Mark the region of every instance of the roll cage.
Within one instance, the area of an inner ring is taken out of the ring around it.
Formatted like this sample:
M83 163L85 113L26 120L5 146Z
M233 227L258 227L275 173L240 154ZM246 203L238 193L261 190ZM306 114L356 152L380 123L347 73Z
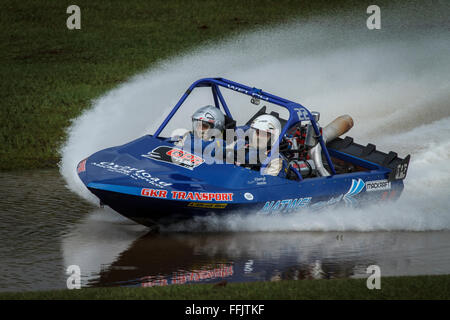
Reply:
M204 78L194 82L186 91L153 135L157 138L193 90L198 87L211 87L215 105L219 110L221 106L228 117L233 120L232 115L224 98L220 90L220 87L235 91L239 93L247 95L255 99L266 101L285 108L289 111L289 117L282 130L274 146L278 148L280 142L290 128L299 122L304 121L310 121L316 135L321 146L332 175L336 174L336 172L327 148L314 116L310 112L307 108L298 103L276 96L254 87L249 87L245 85L222 78ZM270 161L272 150L262 165L262 169L266 167Z

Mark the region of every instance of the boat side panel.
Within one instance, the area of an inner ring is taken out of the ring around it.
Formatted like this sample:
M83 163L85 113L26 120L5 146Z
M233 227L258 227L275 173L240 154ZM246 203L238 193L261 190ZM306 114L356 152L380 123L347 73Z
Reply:
M254 204L249 204L245 205L241 204L192 202L186 201L164 200L153 198L120 193L92 188L88 189L94 194L104 203L122 215L136 222L150 227L158 224L163 225L185 220L200 216L206 216L212 213L222 215L236 210L243 209L252 210L258 207Z

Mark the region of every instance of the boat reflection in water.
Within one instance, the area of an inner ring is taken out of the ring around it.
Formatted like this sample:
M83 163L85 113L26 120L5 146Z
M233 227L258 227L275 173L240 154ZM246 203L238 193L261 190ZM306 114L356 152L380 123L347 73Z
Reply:
M82 286L140 286L145 287L192 283L217 283L222 281L237 282L314 279L349 278L367 277L366 269L370 265L376 264L381 267L382 276L450 273L450 251L448 245L441 245L450 243L450 232L444 232L288 232L166 233L155 234L149 233L147 228L132 223L105 210L97 210L77 225L68 236L63 239L63 249L65 265L79 265L82 271Z

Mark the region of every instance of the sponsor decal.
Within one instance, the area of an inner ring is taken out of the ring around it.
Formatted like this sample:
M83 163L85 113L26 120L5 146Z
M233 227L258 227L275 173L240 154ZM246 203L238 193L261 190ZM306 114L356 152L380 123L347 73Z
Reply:
M145 154L140 156L159 161L169 163L180 166L187 169L192 170L202 164L205 160L199 156L193 154L184 150L175 147L167 146L160 146Z
M312 198L311 197L307 197L305 198L287 199L275 201L267 201L264 206L262 210L263 213L278 212L294 210L308 206Z
M232 85L228 84L227 87L232 90L243 93L248 94L249 94L249 91L239 87ZM257 99L261 99L267 101L269 101L269 98L265 96L260 94L257 92L251 92L251 94L250 95L257 98Z
M228 203L204 203L194 202L189 202L188 207L206 208L217 209L222 209L226 208L227 204Z
M288 211L297 209L309 206L312 210L316 210L320 209L337 204L343 200L347 206L354 205L357 201L354 197L362 192L362 191L366 185L362 179L352 179L352 183L349 189L345 194L341 194L324 201L319 201L310 205L311 197L295 199L289 199L274 201L267 201L263 207L262 212L273 212ZM379 182L377 181L370 181L373 182Z
M247 94L249 93L248 90L243 89L229 84L228 83L227 87L232 90L239 92L241 92Z
M86 160L88 159L85 159L83 160L78 164L77 169L77 173L85 172L86 168Z
M199 117L198 120L206 121L210 123L214 123L215 118L214 117L210 112L206 112L205 114L205 118L203 117Z
M368 192L374 191L389 190L391 189L391 182L387 181L389 180L383 179L385 180L379 180L369 181L365 182L366 190Z
M142 287L164 286L174 284L184 284L190 282L197 282L205 280L209 280L213 279L229 277L233 275L234 273L233 265L219 264L214 268L195 270L190 271L173 273L172 276L165 278L150 276L143 277L140 279L142 282Z
M252 180L247 182L249 184L263 185L267 184L266 177L256 177Z
M252 96L258 98L256 99L261 99L267 101L269 101L269 98L260 94L254 92L254 93L251 94Z
M326 201L320 201L315 203L311 205L311 209L313 210L317 210L321 209L325 207L331 206L338 203L342 200L343 196L342 194L336 197L333 197Z
M166 199L167 197L167 193L169 193L165 190L161 190L144 188L141 190L141 194L142 196L158 198L162 198Z
M141 180L146 182L154 186L161 188L166 187L173 184L162 181L158 177L153 177L150 173L143 169L134 168L129 166L124 166L117 164L113 162L101 162L99 163L93 162L92 165L102 168L109 170L107 171L123 174L133 179L137 180Z
M348 205L353 205L357 202L356 201L353 197L360 193L364 188L365 184L363 180L359 178L358 180L354 179L352 179L352 184L350 188L347 192L347 193L343 195L343 198L347 206Z
M249 200L250 201L254 199L254 197L252 193L247 192L247 193L244 194L245 199Z
M142 188L141 191L141 196L157 198L175 200L205 201L210 202L214 201L218 202L227 201L233 201L234 193L219 193L199 192L177 191L170 191L170 193L165 190L158 190L146 188Z
M352 179L352 183L347 193L336 196L324 201L320 201L313 204L309 207L313 210L319 210L325 207L328 207L337 204L343 200L347 206L351 206L356 204L357 200L352 198L361 192L364 188L365 184L362 179L355 180L357 179Z
M174 191L172 191L172 199L177 200L183 200L206 201L233 201L233 193L218 193L196 192Z
M341 194L335 197L331 197L331 198L325 201L320 201L313 204L309 207L313 210L319 210L323 208L338 204L343 200L347 206L351 206L356 204L357 200L353 197L360 193L364 189L365 185L364 181L361 179L355 180L357 179L352 179L352 183L349 189L345 194Z

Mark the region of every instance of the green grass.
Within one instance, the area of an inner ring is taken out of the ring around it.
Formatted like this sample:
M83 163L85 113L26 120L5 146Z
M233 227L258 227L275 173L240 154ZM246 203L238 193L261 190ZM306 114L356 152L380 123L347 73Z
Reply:
M80 0L75 2L81 9L81 30L70 30L66 29L67 7L74 3L70 1L34 0L3 0L0 6L0 60L0 71L2 75L0 90L0 170L28 168L41 168L54 167L59 159L58 148L65 139L65 129L70 125L70 121L91 105L92 101L132 76L147 69L157 62L179 54L206 43L211 43L238 33L260 27L288 21L295 18L306 20L316 15L335 13L345 9L354 10L360 15L365 13L365 9L372 2L351 0L341 1L291 1L287 0L273 1L206 0L202 1L152 1L142 0L126 1L110 0L92 1Z
M217 299L224 300L270 300L329 299L338 300L343 299L347 300L354 299L414 299L450 299L450 275L434 276L386 277L381 278L381 289L368 290L366 286L366 279L303 280L295 281L236 283L230 283L225 286L217 287L211 284L181 285L173 285L165 287L139 288L89 288L78 290L64 290L37 292L7 293L0 293L0 299L87 299L91 300L98 299L134 299L182 300L186 299L193 300L213 300Z

